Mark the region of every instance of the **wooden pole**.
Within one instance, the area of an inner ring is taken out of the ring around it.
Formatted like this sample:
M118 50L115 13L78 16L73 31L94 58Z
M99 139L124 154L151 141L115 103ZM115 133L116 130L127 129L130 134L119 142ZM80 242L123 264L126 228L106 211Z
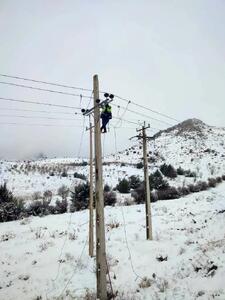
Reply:
M107 300L107 286L106 277L107 269L106 262L105 239L104 209L103 187L102 172L102 153L101 142L100 119L100 108L98 104L99 98L99 87L98 76L94 75L93 79L94 101L94 117L95 139L95 185L96 219L96 262L97 284L97 299L103 300Z
M152 240L152 221L151 210L150 191L150 187L148 171L148 167L147 150L147 145L146 128L144 125L142 128L143 147L143 151L144 167L144 172L145 190L145 199L146 217L146 236L147 240Z
M90 163L90 175L89 181L90 181L89 200L89 256L92 257L94 256L94 235L93 212L93 135L92 124L90 120L90 122Z

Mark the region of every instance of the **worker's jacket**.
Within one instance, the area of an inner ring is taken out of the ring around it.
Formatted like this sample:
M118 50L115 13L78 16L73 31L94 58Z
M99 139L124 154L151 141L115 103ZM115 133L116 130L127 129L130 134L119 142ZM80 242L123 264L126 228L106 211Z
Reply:
M112 113L111 106L107 106L109 107L104 107L104 109L103 109L101 114L101 118L112 119Z

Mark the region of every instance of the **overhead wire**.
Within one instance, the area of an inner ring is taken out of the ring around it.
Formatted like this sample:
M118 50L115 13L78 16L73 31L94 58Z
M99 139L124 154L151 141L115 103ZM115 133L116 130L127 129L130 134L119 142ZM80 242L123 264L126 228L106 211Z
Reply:
M122 119L126 113L128 109L128 107L130 103L131 102L128 102L125 108L124 109L124 110L120 117L117 118L121 120L118 120L117 125L116 123L116 128L118 125L120 121L120 123L121 127L122 125Z
M81 137L79 146L78 151L77 157L80 158L80 156L82 148L84 135L85 129L85 117L83 117L83 123Z
M41 80L39 80L17 76L10 75L4 74L0 74L1 77L14 79L26 81L31 82L44 84L66 88L84 91L93 91L90 89L84 88L76 86L69 85L57 83ZM124 98L116 94L114 94L115 98L117 98L123 101L131 104L138 107L149 111L171 120L178 122L180 122L180 120L166 114L150 108L144 105L135 102L135 101ZM25 88L29 88L52 92L60 93L68 95L75 96L79 97L80 95L79 94L75 94L64 92L52 90L43 89L39 88L22 85L12 83L4 82L0 82L2 84L7 84L16 86L20 86ZM100 91L100 93L105 93L104 91ZM88 96L83 96L84 98L88 98Z
M64 128L62 127L71 128L84 128L81 126L74 125L68 126L70 125L53 124L41 124L25 123L9 122L0 122L0 125L8 125L25 126L30 127L30 126L47 127L57 127Z
M120 206L122 214L123 220L123 225L125 240L127 249L129 254L129 258L132 271L135 275L137 280L137 278L143 279L136 271L133 263L131 251L129 246L128 241L126 227L125 217L124 215L123 208L124 207ZM114 138L115 148L116 160L117 158L118 151L117 146L117 140L116 129L114 126ZM117 175L119 181L119 170L117 165Z
M64 239L60 252L60 254L57 261L58 261L58 264L57 273L54 279L52 279L53 284L58 278L61 265L60 259L61 260L64 248L65 247L68 235L68 232L71 225L72 219L72 214L73 214L71 211L69 218L68 226L66 232L67 230L67 233ZM54 290L54 288L51 288L53 289L47 291L46 296Z
M160 112L152 109L146 106L142 105L130 100L124 98L120 96L114 94L115 97L121 100L126 102L130 102L131 104L136 106L147 110L152 112L153 113L160 115L164 117L172 120L177 122L181 122L179 120L166 114Z
M83 114L83 124L82 129L83 127L82 131L81 138L78 150L78 157L79 159L80 155L82 147L84 135L85 129L85 117ZM87 110L90 104L92 97L93 91L92 89L91 94L89 98L89 103L87 105L86 110Z
M146 118L162 123L170 126L173 126L173 124L167 122L159 119L157 119L148 115L135 111L120 105L121 108L126 109L126 111L128 111L137 115L139 115ZM117 106L119 105L114 104L111 105L119 107Z
M10 117L17 118L34 119L47 119L54 120L71 121L82 121L82 119L68 118L61 118L53 117L37 116L32 116L18 115L2 114L0 114L0 117Z
M72 274L64 287L60 294L58 298L59 299L61 298L64 292L68 286L74 276L76 272L76 268L74 268L74 270ZM77 266L80 261L84 253L84 251L86 247L88 239L88 235L87 237L83 247L80 255L77 261Z
M44 102L38 101L34 101L19 99L10 98L0 97L0 100L7 101L15 102L26 103L40 105L50 106L55 107L68 108L78 110L80 110L80 107L64 105L51 103Z
M15 76L3 74L0 74L1 78L2 77L8 78L21 80L26 81L38 83L50 85L60 87L73 89L78 90L87 91L91 91L93 90L85 88L74 86L68 85L56 83L45 81L33 79L21 77L19 76Z
M9 108L0 108L1 111L12 111L27 112L43 113L52 114L59 114L72 115L76 115L79 113L75 112L76 113L69 112L53 111L47 110L49 111L43 110L39 110L25 109Z
M26 123L10 122L0 122L0 125L11 125L28 126L26 127L32 126L49 127L57 127L74 128L83 128L83 126L71 125L52 124L40 124ZM134 130L136 128L130 127L120 127L120 129L130 129Z
M80 94L77 94L66 92L54 90L41 88L40 87L36 87L20 84L13 83L9 82L6 82L0 81L0 84L8 85L13 86L24 88L35 90L48 92L60 94L65 95L77 97L80 97ZM85 98L89 98L89 96L84 95L81 97Z

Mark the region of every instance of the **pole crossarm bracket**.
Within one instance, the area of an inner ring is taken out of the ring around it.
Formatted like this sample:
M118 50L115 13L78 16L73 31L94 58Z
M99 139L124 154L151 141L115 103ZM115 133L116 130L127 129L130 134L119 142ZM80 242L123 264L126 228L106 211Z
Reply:
M106 104L110 103L114 100L112 99L106 99L102 101L101 100L99 98L98 101L100 101L102 102L96 103L98 104L96 105L90 109L84 110L86 109L82 109L82 112L84 116L89 116L91 113L92 115L92 113L96 107L100 107L101 108ZM97 99L96 101L97 102Z
M90 131L89 130L94 128L94 126L90 126L92 127L86 127L86 131Z
M145 126L145 122L144 121L144 126L141 127L143 128L137 129L135 130L138 132L139 132L150 128L150 124L147 125L149 126Z
M130 138L129 140L131 140L135 138L137 138L139 140L144 138L143 135L139 134L141 135L137 135ZM145 139L148 140L153 140L154 138L150 136L145 136Z

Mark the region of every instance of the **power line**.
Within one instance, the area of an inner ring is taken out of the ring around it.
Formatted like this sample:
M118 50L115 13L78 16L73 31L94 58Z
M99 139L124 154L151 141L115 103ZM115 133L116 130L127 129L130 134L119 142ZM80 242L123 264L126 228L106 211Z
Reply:
M124 119L123 120L123 121L131 124L140 125L138 123ZM119 117L113 117L113 118L118 120L121 121L121 118Z
M80 109L79 107L63 105L56 104L43 102L37 101L22 100L10 98L0 97L0 100L7 101L17 102L26 103L41 105L51 106L56 107L68 108L77 110L81 110Z
M32 124L25 123L9 122L0 122L0 125L6 125L27 126L29 127L32 126L49 127L60 127L60 128L64 127L69 128L67 127L72 128L82 128L82 126L72 125L68 126L70 125L66 125L52 124L38 124L30 123Z
M62 291L61 292L59 296L59 298L62 297L63 294L66 289L70 283L74 276L77 270L76 271L76 267L75 267L73 272L66 284ZM77 261L77 264L75 265L79 265L78 264L81 260L82 257L84 253L84 251L86 247L88 239L88 235L87 238L85 242L80 255Z
M0 84L8 85L13 86L19 87L26 88L34 90L36 90L48 92L61 94L66 95L78 97L80 97L80 94L69 93L67 92L59 91L55 90L47 89L36 87L26 85L18 84L7 82L0 81ZM89 100L89 96L83 95L82 96L84 98L88 98Z
M19 118L38 119L48 119L53 120L51 119L55 120L70 121L83 121L80 119L75 119L71 118L71 119L66 118L68 119L63 118L51 117L34 116L30 116L18 115L14 115L0 114L0 117L12 117Z
M16 79L31 82L39 83L44 84L66 88L77 90L88 91L93 91L90 89L75 86L57 83L47 81L39 80L17 76L15 76L4 74L0 74L1 77ZM162 116L171 120L178 122L180 122L179 120L166 114L160 112L152 109L146 106L139 104L135 102L122 97L118 95L113 95L117 98L121 100L141 108ZM39 88L28 86L11 83L5 82L0 82L0 83L5 84L17 86L45 91L58 93L68 95L79 97L81 96L78 94L69 93L60 91L51 90ZM82 96L82 97L86 98L90 98L87 96ZM104 91L100 91L101 94L105 93Z
M75 128L82 128L83 130L83 126L72 125L68 125L52 124L42 124L26 123L10 122L0 122L0 125L16 125L27 126L27 127L31 126L50 127L58 127ZM137 128L132 127L121 127L118 129L131 129L133 130Z
M130 263L132 271L136 277L136 279L139 278L142 280L143 280L143 276L142 278L136 271L134 267L134 266L133 262L130 248L128 242L127 234L126 225L124 213L123 208L124 207L120 206L122 214L123 220L123 224L124 222L123 226L125 239L126 245L128 251Z
M52 114L58 114L73 115L73 116L79 114L75 112L75 113L55 111L51 111L39 110L25 109L9 108L0 108L1 112L3 110L9 111L13 111L28 112L34 112Z
M83 117L83 121L82 132L79 146L78 151L77 157L80 158L81 151L83 142L84 135L85 129L85 117Z
M121 120L118 120L115 126L116 128L120 122L121 127L122 125L122 119L126 113L129 105L131 103L129 102L128 102L123 112L120 117L117 118Z
M132 121L124 119L123 120L123 121L128 123L140 126L140 123L139 123ZM156 127L152 127L149 129L162 130L164 130ZM115 119L121 120L121 119L117 117L112 117ZM120 127L114 126L117 128L122 128ZM134 129L136 129L135 127Z
M1 77L16 79L19 79L20 80L32 82L45 84L55 86L66 88L68 88L77 90L88 91L92 91L91 89L81 88L82 87L73 86L62 84L56 83L45 81L40 80L32 79L16 76L8 75L4 74L0 74Z
M132 104L136 106L147 110L153 112L151 113L155 113L164 117L172 120L178 122L179 122L181 121L177 119L165 114L152 109L143 105L137 103L133 101L126 99L114 94L115 97L121 100L126 102L130 102Z
M148 115L132 110L123 106L119 105L120 107L121 108L126 109L126 111L128 111L137 115L139 115L146 118L154 120L167 125L172 126L174 125L172 124L162 120L151 117ZM118 105L114 104L111 105L119 107L118 106Z

